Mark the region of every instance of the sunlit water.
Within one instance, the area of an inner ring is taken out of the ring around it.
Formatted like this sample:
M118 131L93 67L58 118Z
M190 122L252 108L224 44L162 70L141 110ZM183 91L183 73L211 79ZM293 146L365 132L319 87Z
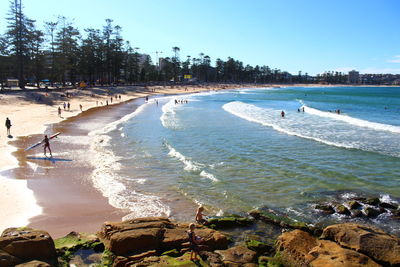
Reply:
M153 215L172 215L178 219L190 216L182 206L194 207L193 203L203 204L214 214L246 212L255 207L268 206L285 212L292 216L311 222L327 219L312 208L314 203L345 199L352 195L363 196L377 196L387 201L397 203L400 198L400 88L342 87L338 88L281 88L247 89L158 98L158 105L153 98L132 113L100 130L92 132L95 170L93 174L94 185L107 197L114 206L131 210L130 218ZM381 216L371 221L395 232L399 231L399 224ZM328 220L343 220L337 216ZM174 100L185 100L177 105ZM285 117L280 117L283 109ZM334 112L339 109L340 115Z

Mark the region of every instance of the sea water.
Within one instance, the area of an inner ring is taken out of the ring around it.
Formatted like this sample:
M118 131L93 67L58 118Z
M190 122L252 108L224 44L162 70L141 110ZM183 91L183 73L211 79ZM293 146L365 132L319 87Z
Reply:
M398 204L400 199L400 87L289 87L285 88L266 88L234 90L152 98L130 114L100 130L92 132L92 149L97 167L92 175L93 183L110 201L111 205L129 210L127 218L164 215L180 219L192 219L196 204L203 204L211 214L244 213L254 208L267 206L286 213L295 218L315 223L325 220L333 221L354 220L340 215L325 217L313 208L316 203L344 202L353 196L380 197L382 201ZM380 225L391 232L400 233L398 221L389 220L387 213L368 222ZM283 110L286 116L281 116Z

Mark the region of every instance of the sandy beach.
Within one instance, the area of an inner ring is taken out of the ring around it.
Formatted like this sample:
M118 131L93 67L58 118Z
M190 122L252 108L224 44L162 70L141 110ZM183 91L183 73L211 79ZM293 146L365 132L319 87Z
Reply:
M83 231L88 232L97 230L104 221L112 221L119 220L127 213L111 206L105 197L94 188L87 177L91 172L91 167L77 159L71 164L64 162L61 151L69 150L72 154L77 150L88 146L82 138L82 143L57 148L54 157L61 160L54 165L48 160L29 160L29 157L42 157L42 147L27 152L23 151L26 147L41 140L44 133L49 134L60 132L70 137L88 135L89 129L79 129L78 124L83 120L88 126L91 121L99 127L116 120L131 112L135 105L128 106L119 104L124 103L147 96L190 93L203 91L250 87L255 85L237 85L215 84L204 86L178 86L128 87L57 90L50 90L46 92L39 92L35 90L6 92L0 95L0 112L3 116L2 121L8 116L12 123L11 132L12 138L6 137L6 128L0 136L1 157L0 166L0 227L1 231L8 227L30 226L47 230L55 237L64 235L71 231ZM63 104L70 102L70 110L63 108ZM62 109L61 116L58 115L58 107Z

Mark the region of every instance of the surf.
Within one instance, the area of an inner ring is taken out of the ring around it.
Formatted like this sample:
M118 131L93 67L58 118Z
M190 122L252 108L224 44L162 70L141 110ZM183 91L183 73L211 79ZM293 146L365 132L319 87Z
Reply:
M301 108L304 108L304 111L309 114L341 121L345 122L352 125L373 129L379 131L386 131L394 133L400 134L400 127L398 126L391 125L374 122L369 121L352 117L345 114L339 114L331 112L322 111L308 106L301 100L299 100L300 104L302 104Z
M275 130L285 134L315 141L331 146L349 149L357 149L391 155L391 156L400 157L400 149L399 145L390 147L384 144L389 143L393 143L393 138L400 138L391 133L383 133L377 134L375 129L365 130L359 130L359 126L340 121L334 120L328 117L315 116L312 114L306 114L295 112L288 114L283 118L280 117L280 110L276 110L271 108L264 108L238 101L234 101L226 104L222 107L225 111L245 120L273 128ZM361 139L360 132L363 136ZM358 132L358 135L353 134ZM316 118L321 117L321 119Z

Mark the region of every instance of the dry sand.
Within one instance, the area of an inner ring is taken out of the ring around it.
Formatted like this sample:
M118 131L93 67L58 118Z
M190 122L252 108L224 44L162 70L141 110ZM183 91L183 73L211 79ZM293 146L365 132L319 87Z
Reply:
M234 85L214 84L194 87L188 86L171 86L98 88L81 90L77 89L63 90L51 90L47 93L34 90L8 92L0 95L0 119L5 122L5 118L9 117L12 123L11 132L13 138L7 138L5 126L3 134L0 134L0 216L0 232L8 227L14 227L25 226L33 221L33 226L41 227L47 230L47 225L53 224L50 233L59 236L72 230L85 231L94 231L100 228L95 222L103 222L107 220L114 220L122 217L124 213L108 205L107 200L89 185L83 186L70 181L71 186L62 186L68 183L64 180L38 179L26 170L25 154L15 151L21 151L35 140L39 140L45 131L52 132L57 128L57 123L76 116L82 112L78 105L82 105L84 113L88 116L98 116L96 112L89 112L88 109L106 107L106 100L110 106L148 95L177 94L236 88L253 87L255 85ZM63 213L65 208L76 215L73 222L68 220L63 222L54 218ZM64 111L63 102L71 104L70 110ZM69 229L74 224L78 224L80 229ZM116 119L119 111L117 109L114 116L109 119ZM62 108L62 115L58 116L58 107ZM62 199L71 199L72 194L74 201L68 202ZM121 95L121 100L115 98L116 95ZM67 91L72 97L66 98ZM64 177L59 172L57 176ZM89 207L91 208L91 212L87 213ZM110 96L114 96L112 103ZM67 127L60 131L67 131ZM72 173L79 173L78 169ZM35 183L28 183L35 179Z

